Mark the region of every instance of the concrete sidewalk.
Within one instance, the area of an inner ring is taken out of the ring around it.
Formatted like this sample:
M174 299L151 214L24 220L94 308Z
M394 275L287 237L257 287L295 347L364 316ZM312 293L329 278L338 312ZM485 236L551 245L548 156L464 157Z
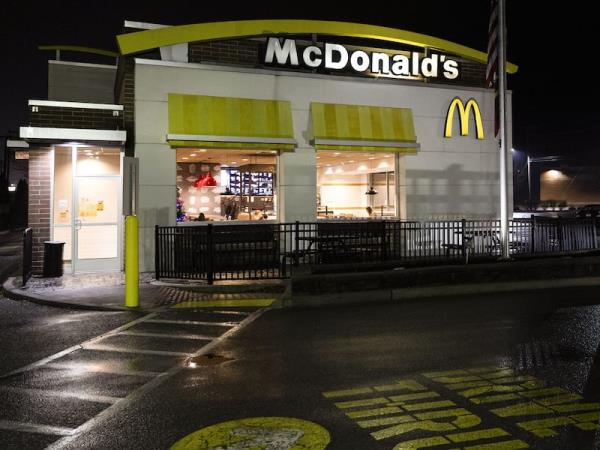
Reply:
M501 292L539 290L560 288L600 286L600 256L582 256L496 263L409 268L372 272L333 273L325 274L298 274L290 280L235 280L209 285L197 282L175 281L168 282L156 281L150 273L140 274L140 306L134 310L148 312L172 307L180 308L264 306L285 307L323 307L350 304L368 304L378 302L396 302L445 296L455 296ZM62 307L82 309L119 311L132 310L124 306L124 274L119 272L66 275L60 278L31 278L25 287L20 286L20 277L9 278L3 285L4 295L9 298Z
M33 277L22 287L20 277L9 277L2 287L5 298L20 300L57 307L103 311L129 311L152 312L172 307L176 308L227 307L261 306L275 304L285 289L285 284L279 280L265 280L265 282L254 282L246 280L242 282L224 282L210 286L198 283L180 282L158 282L148 273L140 274L139 295L139 308L129 308L124 305L124 274L119 272L67 275L59 278L43 278Z

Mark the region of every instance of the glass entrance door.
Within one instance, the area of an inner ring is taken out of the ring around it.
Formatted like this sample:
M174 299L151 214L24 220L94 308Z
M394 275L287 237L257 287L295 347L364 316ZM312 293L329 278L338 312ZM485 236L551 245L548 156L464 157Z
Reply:
M121 209L120 201L121 197L121 159L119 149L92 147L85 147L76 149L76 155L74 204L74 237L73 242L74 258L73 262L75 271L87 271L118 270L120 266L119 228Z
M57 146L54 150L53 239L65 242L63 259L66 272L120 270L121 243L119 237L121 233L120 219L121 215L121 153L119 148L107 147Z

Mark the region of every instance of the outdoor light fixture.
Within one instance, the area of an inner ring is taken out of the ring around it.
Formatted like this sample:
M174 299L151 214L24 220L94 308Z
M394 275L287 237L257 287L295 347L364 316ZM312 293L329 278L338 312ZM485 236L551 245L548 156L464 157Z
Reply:
M12 184L11 183L8 187L8 191L11 192L15 192L16 190L16 185Z

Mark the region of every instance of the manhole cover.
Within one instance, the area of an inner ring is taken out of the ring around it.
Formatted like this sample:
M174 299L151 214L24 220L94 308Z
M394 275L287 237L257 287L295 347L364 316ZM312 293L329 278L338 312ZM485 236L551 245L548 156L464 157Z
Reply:
M191 368L195 368L201 366L212 366L217 365L233 360L233 358L229 358L225 356L212 353L208 353L206 354L189 358L185 362L185 366Z

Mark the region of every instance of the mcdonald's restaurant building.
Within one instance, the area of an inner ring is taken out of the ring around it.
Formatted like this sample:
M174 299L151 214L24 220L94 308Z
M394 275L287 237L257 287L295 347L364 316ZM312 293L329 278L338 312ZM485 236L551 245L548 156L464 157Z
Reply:
M499 146L493 132L494 91L484 87L486 54L458 44L398 29L338 22L287 20L268 20L168 26L126 21L123 34L118 36L119 54L104 53L111 64L92 64L65 60L66 51L101 52L94 49L68 48L46 47L57 51L57 59L49 61L49 99L29 101L29 122L21 128L21 138L29 144L30 188L29 222L35 233L34 264L40 269L43 240L65 240L65 268L74 272L122 269L124 156L139 158L137 214L140 225L140 270L153 271L155 225L204 226L208 223L290 222L344 219L397 218L410 220L500 217ZM510 92L508 96L508 133L511 137ZM517 69L509 63L509 74Z

